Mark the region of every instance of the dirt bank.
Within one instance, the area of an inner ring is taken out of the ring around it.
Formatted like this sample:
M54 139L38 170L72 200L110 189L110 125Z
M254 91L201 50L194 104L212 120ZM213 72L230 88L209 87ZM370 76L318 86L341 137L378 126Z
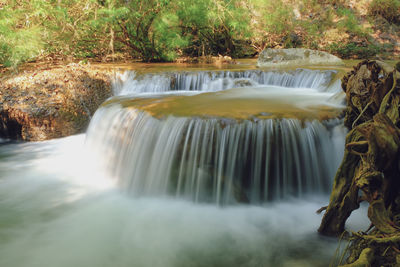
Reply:
M71 64L56 66L47 66L36 69L31 68L17 74L9 74L0 79L0 137L29 141L37 141L66 136L79 133L85 130L91 117L99 105L111 95L111 74L108 70L95 68L89 65Z

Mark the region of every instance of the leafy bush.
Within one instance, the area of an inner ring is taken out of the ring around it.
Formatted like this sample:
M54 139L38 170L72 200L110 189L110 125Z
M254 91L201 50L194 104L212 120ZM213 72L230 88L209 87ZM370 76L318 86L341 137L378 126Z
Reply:
M353 12L349 9L343 8L339 8L337 12L342 18L337 24L338 28L357 35L360 36L366 36L366 33L360 24L357 18Z
M379 16L385 18L388 22L393 23L400 23L400 1L398 0L373 0L370 4L368 8L368 14L371 16L375 17Z
M347 44L335 43L331 44L329 48L330 52L337 55L342 58L354 58L352 57L359 58L370 58L376 56L378 52L379 53L382 48L383 47L372 44L369 44L365 46L362 46L358 44L352 42Z
M21 63L31 60L37 57L41 52L43 48L43 43L40 36L40 29L29 28L31 29L26 29L4 34L0 33L0 61L4 66L9 67L15 67Z
M254 28L250 27L251 14L248 8L244 3L248 3L250 1L234 0L230 1L216 0L185 0L181 1L176 1L177 10L174 10L179 18L180 23L178 27L180 28L182 35L188 38L189 44L184 48L184 52L192 56L207 55L228 55L237 56L246 54L248 43L247 41L251 38L254 32Z
M0 9L0 64L9 67L15 67L24 62L36 59L39 56L52 53L58 53L63 55L72 54L74 51L81 50L94 43L91 41L88 42L84 40L88 35L90 28L86 26L89 20L90 15L95 14L92 9L93 1L85 1L85 4L78 0L58 1L57 5L54 1L30 0L32 1L16 1L6 0L4 5ZM85 44L84 47L78 45L78 40ZM98 39L92 38L95 42Z
M179 56L224 55L235 57L253 56L265 47L288 47L323 48L333 40L324 40L326 32L332 30L349 33L349 38L360 37L353 40L368 40L368 30L360 26L358 14L347 6L347 0L301 0L297 1L275 0L99 0L34 0L26 1L4 0L0 2L0 65L14 67L21 63L42 57L71 58L80 59L97 57L102 58L110 54L129 55L144 61L172 61ZM392 22L399 21L400 0L373 0L369 8L369 14L373 16L382 16ZM354 43L345 44L337 43L330 47L331 51L344 57L371 57L381 49L373 45L358 46Z
M14 6L7 6L0 9L0 63L7 67L15 67L22 62L28 61L38 56L41 52L44 46L42 35L44 31L41 27L37 26L33 23L31 23L32 18L20 19L26 15L20 10L11 8Z
M267 9L270 12L266 12L264 16L266 27L267 32L278 34L286 34L292 31L294 27L293 25L294 15L292 10L286 5L281 1L267 1L266 11Z

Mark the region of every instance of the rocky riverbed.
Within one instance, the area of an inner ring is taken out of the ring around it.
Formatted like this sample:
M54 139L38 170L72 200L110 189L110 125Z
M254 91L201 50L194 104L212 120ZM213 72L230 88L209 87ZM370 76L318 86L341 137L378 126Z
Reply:
M71 64L64 66L55 66L39 69L27 70L21 73L8 75L0 79L0 137L30 141L37 141L66 136L82 132L86 129L91 117L99 105L111 95L111 72L105 69L101 69L88 65Z

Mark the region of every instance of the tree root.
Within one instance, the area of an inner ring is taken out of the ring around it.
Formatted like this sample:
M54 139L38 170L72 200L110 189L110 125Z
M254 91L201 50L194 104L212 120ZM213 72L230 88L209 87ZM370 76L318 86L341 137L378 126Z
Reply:
M326 209L319 230L320 234L340 236L344 231L345 223L351 212L359 207L359 203L364 200L369 203L368 216L374 229L368 229L367 233L353 233L350 244L346 267L365 266L394 266L400 263L399 249L400 245L400 119L399 113L400 99L400 85L399 76L393 68L379 61L363 61L342 79L342 87L345 92L348 105L345 117L345 125L351 129L346 138L346 149L342 163L336 174L328 207L323 207L316 212L320 213ZM362 198L358 193L362 191Z
M341 265L340 267L361 267L372 266L371 264L373 256L373 250L370 248L365 248L360 254L359 258L354 262L350 264Z
M320 214L327 209L328 206L323 206L325 207L322 207L315 212L318 214Z
M392 235L386 236L370 235L366 235L354 232L352 234L367 241L374 242L379 244L396 243L400 242L400 233L397 233Z

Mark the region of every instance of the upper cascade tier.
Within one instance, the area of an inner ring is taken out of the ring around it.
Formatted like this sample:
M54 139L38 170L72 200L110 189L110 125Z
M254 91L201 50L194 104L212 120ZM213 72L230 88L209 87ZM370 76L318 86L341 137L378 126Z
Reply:
M340 80L335 79L337 71L333 70L323 70L295 69L297 70L279 71L247 70L245 71L211 71L189 72L172 72L153 74L139 74L133 71L128 71L117 75L113 86L115 95L127 95L147 93L162 93L172 91L191 91L210 92L242 87L254 87L266 85L271 85L294 88L310 88L325 92L341 92Z

